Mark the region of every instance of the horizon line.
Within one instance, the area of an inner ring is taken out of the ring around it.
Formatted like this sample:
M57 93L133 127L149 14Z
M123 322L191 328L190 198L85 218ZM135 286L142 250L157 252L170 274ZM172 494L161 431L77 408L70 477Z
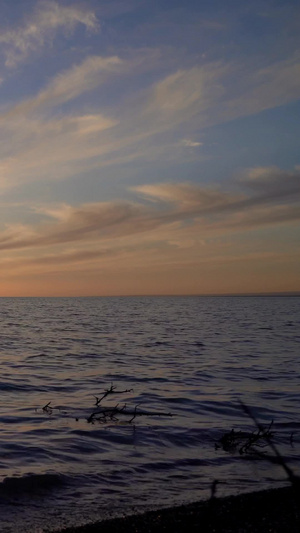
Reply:
M0 296L0 300L2 298L115 298L121 298L156 297L154 298L163 297L241 297L251 297L268 296L272 297L279 296L285 296L300 297L300 291L281 291L277 292L275 291L273 292L264 292L242 293L198 293L192 294L188 293L176 294L169 293L163 294L117 294L95 295L46 295L8 296Z

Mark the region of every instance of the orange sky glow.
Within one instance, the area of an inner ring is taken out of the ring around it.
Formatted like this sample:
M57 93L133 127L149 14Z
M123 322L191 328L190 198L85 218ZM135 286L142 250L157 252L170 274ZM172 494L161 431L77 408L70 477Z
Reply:
M0 28L0 123L0 296L79 296L187 294L227 294L300 292L300 171L299 146L300 122L294 118L300 115L300 40L295 21L300 13L297 5L268 2L224 11L222 2L158 3L103 3L92 0L80 2L30 0L17 8L7 2L5 27Z

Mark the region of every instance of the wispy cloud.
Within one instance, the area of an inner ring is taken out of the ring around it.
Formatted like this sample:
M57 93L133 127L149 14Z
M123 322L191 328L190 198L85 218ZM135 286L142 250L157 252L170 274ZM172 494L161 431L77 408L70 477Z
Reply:
M273 63L264 68L246 67L237 63L209 63L202 66L176 72L155 85L149 103L149 113L158 112L161 121L171 121L180 122L197 119L198 127L204 127L260 112L298 99L300 92L300 54L296 54L291 58Z
M55 36L56 32L60 29L71 31L80 23L89 30L97 30L99 26L96 16L92 11L73 6L63 6L54 1L49 0L39 2L33 13L18 27L14 29L4 30L0 31L0 43L3 43L6 47L5 51L6 55L6 66L13 67L27 59L29 55L42 47L47 43L51 43Z
M183 139L181 142L183 145L189 148L193 148L198 147L203 145L203 143L202 142L194 141L190 139Z
M76 207L65 205L52 208L39 208L38 212L46 218L39 226L11 226L0 234L0 247L2 251L29 248L41 248L82 242L85 246L89 243L112 243L119 239L126 239L155 232L154 240L162 230L167 240L172 240L172 233L189 222L191 234L191 224L201 228L202 233L216 233L236 232L278 224L287 224L300 220L300 176L298 171L286 173L277 169L260 169L260 178L256 169L256 174L256 184L261 183L261 189L253 193L237 192L226 192L219 189L206 188L188 184L161 184L135 187L134 190L145 197L156 201L149 204L138 202L107 202L86 204ZM281 195L278 194L278 172L284 179L281 189ZM264 179L269 174L268 184L266 189ZM289 201L293 190L293 203Z
M241 183L245 185L259 195L264 195L265 200L269 198L272 203L275 197L279 202L281 198L284 203L289 198L294 202L300 195L300 174L298 166L292 171L283 170L273 166L271 167L256 167L245 171L243 175L240 179Z
M116 119L110 118L99 112L84 114L73 113L68 115L61 115L57 118L48 114L54 107L72 100L102 84L111 76L123 72L124 62L115 56L107 57L93 56L85 59L81 64L77 65L54 77L45 88L35 96L11 107L8 111L4 112L0 117L2 143L0 151L0 167L1 171L0 184L1 189L45 177L53 179L53 165L56 161L56 178L62 178L76 172L77 163L73 166L72 162L85 161L102 152L98 142L102 131L117 124Z
M109 165L116 165L141 160L169 157L171 152L173 158L181 159L184 152L200 156L200 150L188 150L202 145L195 138L195 131L249 114L255 113L294 99L300 90L300 60L296 55L293 59L275 63L267 68L246 72L241 65L216 62L175 72L164 77L150 86L112 103L108 108L101 105L100 97L93 95L93 105L80 113L80 106L70 106L69 115L60 111L60 119L56 118L57 106L70 102L82 95L97 88L106 82L115 87L117 76L126 76L129 72L138 75L140 64L113 56L89 56L82 62L57 75L37 94L13 106L0 116L3 143L0 150L1 189L39 180L65 179L94 168L100 169ZM174 136L181 138L183 127L185 131L183 140L175 143ZM232 86L231 76L235 81L234 90Z
M150 117L156 118L162 127L179 124L199 115L200 112L204 113L217 101L222 97L224 90L220 81L227 71L228 67L219 63L213 63L200 67L194 67L190 69L181 70L169 75L154 85L145 109L145 113Z
M37 109L42 109L42 112L46 108L53 107L71 100L86 92L90 91L100 84L105 82L108 74L120 71L123 63L119 57L115 56L104 57L100 56L89 56L81 63L70 68L54 77L46 87L35 96L20 103L14 106L6 113L0 117L0 121L16 116L23 116Z
M218 1L214 13L204 5L192 7L154 4L149 7L137 0L100 2L93 0L30 0L24 3L3 0L4 14L0 23L1 68L0 145L0 190L1 196L0 229L0 280L5 293L9 276L24 276L34 284L50 275L61 283L59 292L64 293L64 283L75 283L71 273L77 272L82 283L102 270L115 288L124 272L134 288L138 282L137 270L140 266L152 281L153 292L157 290L157 280L172 290L170 271L177 272L178 287L187 279L192 293L199 285L199 270L205 265L205 280L210 279L212 288L219 277L226 285L226 266L213 275L215 265L227 264L232 279L240 276L236 263L244 261L242 271L247 271L247 261L261 269L277 260L278 288L281 282L281 260L295 264L300 215L300 166L296 167L298 123L291 114L300 95L300 73L299 34L296 30L296 9L284 6L277 10L268 0L260 10L242 7L224 12L223 3ZM255 276L250 267L248 279Z

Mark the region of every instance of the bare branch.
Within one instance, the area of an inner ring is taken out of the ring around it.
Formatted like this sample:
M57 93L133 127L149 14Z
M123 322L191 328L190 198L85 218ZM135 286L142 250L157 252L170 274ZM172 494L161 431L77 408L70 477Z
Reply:
M98 406L102 400L111 394L117 394L128 393L133 391L133 389L129 389L117 391L115 386L112 383L111 386L108 390L107 388L100 397L94 396L96 400L96 404L94 405Z
M300 486L300 478L294 474L292 470L288 466L277 448L268 435L267 434L266 439L273 452L274 452L278 460L278 462L282 467L286 473L292 486L293 486L299 490ZM252 419L259 431L264 431L262 426L256 418L248 406L241 401L243 400L239 400L240 405L246 414Z

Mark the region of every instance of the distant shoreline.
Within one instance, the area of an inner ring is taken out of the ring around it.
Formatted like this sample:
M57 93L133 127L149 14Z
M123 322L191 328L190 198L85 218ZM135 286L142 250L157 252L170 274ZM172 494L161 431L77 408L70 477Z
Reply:
M168 298L166 297L181 298L197 297L204 298L210 298L247 297L300 297L300 291L292 291L289 292L245 293L228 293L196 294L124 294L118 295L114 294L108 295L38 295L2 296L0 294L0 299L37 299L41 298L58 299L72 298L77 299L84 298L88 299L95 298Z
M265 533L269 532L276 533L300 533L300 517L299 494L295 494L289 486L284 488L274 489L194 503L166 509L152 511L141 514L106 520L92 524L82 526L63 529L56 533L155 533L167 532L178 533L207 533Z

